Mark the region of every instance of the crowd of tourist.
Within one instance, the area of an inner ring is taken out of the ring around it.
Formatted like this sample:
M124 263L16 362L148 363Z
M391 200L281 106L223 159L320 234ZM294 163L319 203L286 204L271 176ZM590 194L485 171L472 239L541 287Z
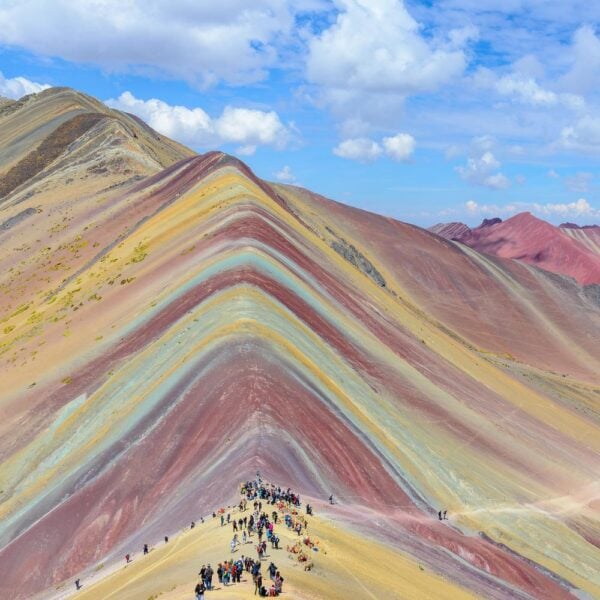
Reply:
M272 549L279 549L279 539L274 530L279 521L279 511L300 507L300 496L289 489L284 490L271 484L264 483L258 472L255 480L243 483L240 488L241 498L238 507L240 515L237 519L230 512L220 511L220 527L231 525L234 534L230 544L231 553L234 554L238 548L252 542L252 538L256 535L256 545L257 559L242 555L237 560L232 558L219 563L216 571L219 583L227 586L240 582L244 572L251 574L254 585L254 594L263 597L275 597L282 593L284 578L272 560L267 569L268 582L261 572L263 562L267 557L267 544L270 543ZM210 564L207 566L203 565L199 573L200 580L195 589L196 600L204 600L204 593L213 589L212 580L214 572ZM306 520L294 519L286 512L284 519L285 525L299 533L307 528ZM253 510L249 515L240 516L247 510L250 502ZM217 513L213 513L213 518L217 518ZM270 507L275 509L269 513Z
M254 584L254 594L263 597L275 597L282 593L284 579L275 563L271 560L263 577L262 566L269 556L267 550L269 543L272 550L279 550L280 537L275 533L275 527L281 525L295 532L299 536L307 533L308 525L307 518L300 514L301 501L300 496L289 488L286 489L264 482L257 471L256 479L242 483L240 489L239 513L232 518L232 511L228 512L223 509L213 513L213 519L219 517L221 527L231 526L233 535L230 545L231 554L235 555L239 548L245 548L247 544L254 544L257 555L256 560L242 553L237 559L233 557L218 563L216 570L209 564L203 564L198 574L200 579L194 590L196 600L204 600L205 593L215 589L213 581L215 574L220 585L227 586L242 583L244 574L251 576ZM307 535L286 550L292 554L301 562L308 562L308 558L302 545L310 549L318 550L315 543ZM150 550L148 544L143 544L143 555L149 554ZM82 588L81 579L76 579L75 584L77 590ZM306 515L312 515L312 507L306 504ZM131 554L125 554L126 565L131 561ZM169 543L169 537L164 535L164 544ZM196 523L192 520L190 528L194 530ZM283 513L283 523L279 518ZM251 509L249 514L242 514Z
M242 582L242 577L245 572L251 577L254 584L254 594L263 597L275 597L282 593L284 578L273 562L268 566L266 578L261 572L262 564L260 560L256 560L242 555L237 560L229 559L219 563L216 572L219 584L226 586ZM213 581L214 572L210 564L207 566L203 565L199 572L200 582L196 585L195 592L196 600L204 600L204 593L213 589Z

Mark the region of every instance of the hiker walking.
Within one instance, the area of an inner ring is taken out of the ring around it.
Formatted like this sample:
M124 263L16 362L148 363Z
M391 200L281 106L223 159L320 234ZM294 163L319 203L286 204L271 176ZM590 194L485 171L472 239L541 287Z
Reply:
M442 515L442 511L438 511L438 517L441 522L443 520Z
M76 590L80 590L82 586L81 585L79 577L77 580L76 578L75 582Z
M332 506L334 503L334 497L332 493L329 498L329 501Z
M447 510L444 510L443 513L443 518L444 520L448 520L447 517Z
M144 544L143 549L143 554L146 555L149 553L148 544Z

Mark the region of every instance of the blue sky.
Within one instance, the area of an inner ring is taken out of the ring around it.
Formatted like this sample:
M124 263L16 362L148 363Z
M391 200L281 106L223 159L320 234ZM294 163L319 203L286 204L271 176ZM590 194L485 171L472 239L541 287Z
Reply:
M299 184L340 201L422 225L455 219L475 225L483 218L528 210L552 222L600 223L600 3L580 0L331 0L169 0L0 0L0 95L17 97L49 85L67 85L93 95L114 107L139 114L156 129L200 151L217 148L239 155L263 178Z

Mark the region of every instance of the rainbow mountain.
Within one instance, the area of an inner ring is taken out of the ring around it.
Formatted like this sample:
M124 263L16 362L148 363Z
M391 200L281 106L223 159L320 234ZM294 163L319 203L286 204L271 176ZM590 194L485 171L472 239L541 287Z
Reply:
M600 596L600 288L519 261L483 253L420 228L340 204L301 188L262 181L240 160L217 151L199 155L151 130L143 122L71 89L55 88L0 106L0 368L0 597L14 598L47 597L122 555L235 501L239 482L259 472L315 502L335 548L315 572L299 576L293 597L458 598L590 598ZM115 598L148 598L148 581L159 588L169 574L162 562L154 573L120 586ZM397 566L387 577L368 580L381 561ZM364 590L347 574L364 568ZM355 557L354 547L366 542L378 546ZM173 565L175 583L189 583ZM449 521L439 521L438 510L448 510ZM337 505L323 502L333 492Z

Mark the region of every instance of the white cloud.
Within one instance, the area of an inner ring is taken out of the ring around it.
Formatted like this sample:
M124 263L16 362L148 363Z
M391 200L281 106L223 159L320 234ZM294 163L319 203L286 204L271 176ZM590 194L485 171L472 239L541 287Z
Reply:
M586 198L581 198L575 201L567 203L527 203L517 202L504 205L488 204L479 204L472 200L466 202L464 206L468 214L472 215L491 216L504 216L513 215L520 212L529 211L542 217L550 217L554 216L565 217L596 217L600 216L600 210L593 207Z
M560 174L556 171L554 169L550 169L547 173L547 176L552 179L556 179L560 178Z
M380 124L391 120L401 107L405 97L412 94L435 91L462 73L466 65L465 55L457 45L465 43L469 35L454 36L455 40L445 44L427 41L421 36L418 23L411 17L401 0L338 0L339 11L334 24L309 40L306 70L308 81L322 88L324 101L342 118L367 125Z
M387 155L391 158L399 162L409 160L414 151L416 143L414 138L410 134L402 133L396 134L398 135L383 138L382 145Z
M554 148L590 154L595 154L600 153L600 117L596 116L586 115L578 120L573 124L563 128L560 133L559 140L554 144Z
M383 152L380 144L367 138L354 138L343 141L334 148L333 153L342 158L361 161L362 162L369 162L375 160L381 156Z
M574 216L576 217L587 216L600 216L600 211L591 206L587 199L581 198L576 201L568 203L540 204L533 204L533 209L540 214L547 215Z
M286 146L291 139L291 132L281 121L276 112L242 108L226 107L218 118L213 118L200 108L191 109L186 107L170 105L158 99L140 100L129 92L125 92L116 99L110 99L105 102L110 107L136 114L162 134L194 147L214 147L229 143L240 144L236 151L241 154L253 154L258 146L269 146L280 149Z
M383 138L380 142L367 138L350 138L343 141L334 148L333 153L343 158L365 162L371 162L385 155L394 160L400 162L406 161L410 159L414 151L416 144L415 140L410 134L404 133L399 133L393 136Z
M507 177L500 172L497 172L501 165L489 148L491 143L490 138L479 138L475 141L473 155L468 157L465 165L456 167L455 169L462 179L472 184L487 187L493 189L504 189L509 187L510 183Z
M268 68L277 63L280 46L285 44L293 34L295 15L305 9L318 8L323 2L319 0L255 0L250 4L245 0L222 0L218 2L193 2L189 0L171 0L167 2L132 0L125 2L118 0L57 0L51 3L46 0L20 0L0 3L0 43L23 48L40 55L60 58L70 61L97 65L108 71L155 72L205 86L221 81L236 84L259 81L266 77Z
M291 169L287 164L282 169L274 174L274 177L279 181L286 183L292 183L296 181L296 178Z
M478 204L474 201L470 200L465 203L465 206L468 212L473 213L477 213L479 208Z
M13 99L18 99L25 95L39 92L50 87L51 85L35 82L20 76L12 78L5 78L2 72L0 70L0 96L2 96Z
M582 96L571 93L558 93L549 89L542 87L534 77L515 70L511 73L500 76L490 69L482 67L478 69L473 79L476 86L486 89L491 89L501 96L506 97L513 101L536 107L552 107L561 106L571 110L582 110L585 106L585 101ZM514 68L529 68L529 62L515 64Z
M511 96L523 102L536 106L551 106L559 104L571 109L577 110L582 109L585 105L584 99L578 95L567 93L562 93L558 94L550 90L542 88L533 78L527 78L517 74L511 74L500 78L495 85L496 90L501 94L507 96Z
M590 91L595 90L600 83L600 39L595 33L594 29L587 25L579 28L574 34L572 47L569 49L570 61L571 62L569 71L561 78L560 83L564 88L581 93L586 93Z
M215 130L219 138L226 142L241 143L245 154L253 154L257 146L270 146L281 149L286 146L290 138L290 131L284 126L276 112L272 111L267 112L253 109L226 107L220 117L214 121Z

